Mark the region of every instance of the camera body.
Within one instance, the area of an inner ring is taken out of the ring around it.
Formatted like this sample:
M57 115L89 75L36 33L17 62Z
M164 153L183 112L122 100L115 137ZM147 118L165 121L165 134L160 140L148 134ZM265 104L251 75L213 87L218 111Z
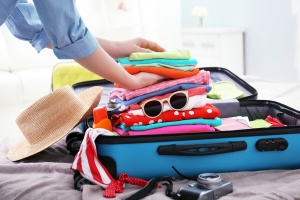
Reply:
M220 175L212 173L203 173L205 174L200 174L197 178L197 182L192 183L187 186L181 187L177 192L180 196L180 200L215 200L232 192L233 190L233 186L231 182L229 182L223 181Z

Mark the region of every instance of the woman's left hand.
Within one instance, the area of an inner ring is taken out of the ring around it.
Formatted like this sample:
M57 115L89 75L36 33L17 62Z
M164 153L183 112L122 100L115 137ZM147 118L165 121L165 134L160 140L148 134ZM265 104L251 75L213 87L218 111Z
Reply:
M110 56L114 58L127 57L132 53L137 52L163 52L166 50L165 49L156 43L152 41L142 38L139 37L134 39L123 41L110 41L99 38L97 38L98 41L100 45Z

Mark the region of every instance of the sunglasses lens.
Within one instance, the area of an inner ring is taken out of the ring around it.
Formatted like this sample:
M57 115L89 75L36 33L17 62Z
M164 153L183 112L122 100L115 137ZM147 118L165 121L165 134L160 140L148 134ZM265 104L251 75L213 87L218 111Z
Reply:
M173 108L176 109L180 109L184 108L187 102L187 96L183 93L177 93L173 95L172 95L170 99L170 103Z
M145 114L146 114L151 117L155 117L159 115L162 110L162 106L160 102L155 100L147 102L144 106L144 110Z

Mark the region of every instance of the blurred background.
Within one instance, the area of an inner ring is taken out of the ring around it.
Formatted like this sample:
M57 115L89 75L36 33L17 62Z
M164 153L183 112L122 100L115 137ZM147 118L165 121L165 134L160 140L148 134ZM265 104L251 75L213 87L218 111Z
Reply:
M162 45L168 50L174 50L180 48L186 48L190 50L193 57L197 59L199 67L212 66L225 67L241 77L254 78L278 83L275 90L269 90L276 96L278 92L278 88L281 83L291 83L296 92L300 81L300 0L150 0L76 0L80 12L85 23L94 34L105 39L118 40L127 40L136 37L143 37L154 41ZM50 49L45 49L38 53L26 42L17 39L12 36L4 24L0 29L0 134L0 138L6 136L19 133L15 120L19 113L39 98L51 92L52 74L53 67L60 62L65 62L65 60L58 60Z
M156 41L168 49L172 49L184 47L189 48L198 59L200 66L222 66L231 69L238 74L256 75L268 79L291 82L300 81L300 64L299 60L300 54L300 2L296 0L153 0L149 1L145 0L78 0L77 4L87 24L98 36L116 40L121 40L139 36L145 37ZM202 17L202 27L199 21Z

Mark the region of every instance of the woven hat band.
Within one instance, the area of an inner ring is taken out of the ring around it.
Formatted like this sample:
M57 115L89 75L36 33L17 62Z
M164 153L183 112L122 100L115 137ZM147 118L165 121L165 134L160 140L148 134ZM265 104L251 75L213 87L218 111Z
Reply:
M68 123L75 123L71 121L74 117L78 119L79 118L74 116L83 116L87 109L85 104L81 100L73 91L71 87L64 87L59 90L57 90L48 95L45 96L30 106L19 115L16 120L17 123L28 143L33 145L41 141L49 136L41 131L45 131L49 134L56 132L61 129Z

